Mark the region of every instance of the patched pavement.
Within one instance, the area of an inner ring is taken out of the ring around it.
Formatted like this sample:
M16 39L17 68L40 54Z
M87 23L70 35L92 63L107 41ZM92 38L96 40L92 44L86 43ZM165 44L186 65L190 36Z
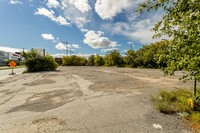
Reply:
M150 95L156 94L160 88L172 89L175 87L192 87L191 83L184 84L178 80L179 73L177 73L177 77L164 77L162 72L160 70L146 69L113 68L94 67L59 67L58 71L52 72L42 72L26 74L19 74L0 80L0 132L5 133L36 133L40 132L57 133L129 133L166 133L189 132L179 116L170 116L162 114L155 110L150 100Z

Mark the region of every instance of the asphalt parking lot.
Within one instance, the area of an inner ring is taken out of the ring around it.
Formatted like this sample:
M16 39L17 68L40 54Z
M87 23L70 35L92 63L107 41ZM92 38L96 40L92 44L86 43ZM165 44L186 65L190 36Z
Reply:
M183 83L177 79L182 74L178 71L174 77L168 76L166 78L160 70L148 69L115 68L98 67L59 67L57 72L42 72L34 73L18 74L0 79L0 133L40 133L44 132L51 133L183 133L190 132L180 117L171 115L164 115L155 110L150 100L150 96L156 94L161 89L174 89L175 87L182 88L191 88L193 84L189 82Z

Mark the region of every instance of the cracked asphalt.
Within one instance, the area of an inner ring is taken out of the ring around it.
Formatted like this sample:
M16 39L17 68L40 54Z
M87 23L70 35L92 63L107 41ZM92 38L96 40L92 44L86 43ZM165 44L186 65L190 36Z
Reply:
M59 67L57 72L43 72L22 74L18 74L0 79L0 132L3 133L65 133L186 133L191 132L181 117L176 115L164 115L155 110L150 100L150 96L156 94L161 89L174 89L175 87L188 88L192 88L192 83L189 82L185 83L179 82L178 77L182 74L178 71L174 77L168 76L166 78L160 70L148 69L115 68L98 67Z

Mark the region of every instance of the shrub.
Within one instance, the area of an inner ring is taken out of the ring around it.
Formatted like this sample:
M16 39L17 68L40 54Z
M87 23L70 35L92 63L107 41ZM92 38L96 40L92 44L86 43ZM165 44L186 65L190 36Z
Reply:
M62 58L63 65L66 66L85 66L87 63L87 59L85 57L81 57L74 55L72 56L66 56Z
M25 51L23 54L23 55L25 59L25 66L27 67L27 71L30 72L45 71L52 71L57 70L55 69L59 66L58 65L55 61L55 60L52 56L48 55L44 56L46 57L41 56L36 52L33 50L31 51L26 53Z
M106 63L105 62L102 56L97 55L96 57L95 55L94 62L95 66L102 66Z
M132 67L136 66L135 61L136 56L136 52L133 50L128 50L125 54L126 56L124 58L124 62L127 66Z
M71 56L64 56L62 59L62 65L67 66L71 66L72 64L72 58L69 57Z
M116 50L112 51L105 57L105 62L106 66L113 66L122 67L124 64L123 59L119 52Z
M94 57L94 55L90 55L88 59L88 61L86 65L89 66L94 66L95 55Z

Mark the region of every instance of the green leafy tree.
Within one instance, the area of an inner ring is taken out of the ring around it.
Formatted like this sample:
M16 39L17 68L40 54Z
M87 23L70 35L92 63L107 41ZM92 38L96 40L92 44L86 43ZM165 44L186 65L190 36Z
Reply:
M98 55L96 55L94 59L94 62L95 66L103 66L105 63L104 58L102 56Z
M85 66L87 62L87 59L85 57L75 56L77 55L74 55L70 56L65 56L62 58L63 64L63 65L68 66Z
M119 52L116 50L112 51L105 57L105 62L106 66L123 66L123 59Z
M90 55L88 59L87 66L94 66L95 55L94 57L94 55Z
M200 81L200 43L199 45L200 39L200 10L199 12L200 6L200 1L198 0L147 0L147 1L139 5L138 10L139 12L143 13L144 11L157 10L160 8L166 11L161 21L157 23L153 29L156 33L153 37L160 37L164 35L168 35L171 39L169 46L165 55L163 55L162 60L166 62L167 66L163 68L165 74L173 75L176 70L183 70L187 72L181 79L185 80L189 80L191 79L195 80L195 87L196 85L196 80ZM196 87L194 91L196 93Z
M144 50L145 49L141 48L140 49L136 51L136 56L134 60L135 63L133 64L137 67L145 67L144 60L145 60L144 57Z
M135 64L136 52L133 50L129 50L125 53L126 57L125 55L124 60L125 64L131 67L133 67L137 64Z
M29 52L23 52L23 54L22 54L25 59L25 63L24 63L27 68L27 71L30 72L45 71L52 71L57 70L55 69L59 66L58 65L53 57L49 55L47 55L44 57L38 54L36 51L33 50Z
M156 47L154 44L149 44L151 45L145 45L136 52L136 54L135 63L137 67L152 68L157 68L157 61L154 57L154 56L156 53L157 52Z
M62 61L62 65L67 66L72 66L72 58L69 56L63 56Z

